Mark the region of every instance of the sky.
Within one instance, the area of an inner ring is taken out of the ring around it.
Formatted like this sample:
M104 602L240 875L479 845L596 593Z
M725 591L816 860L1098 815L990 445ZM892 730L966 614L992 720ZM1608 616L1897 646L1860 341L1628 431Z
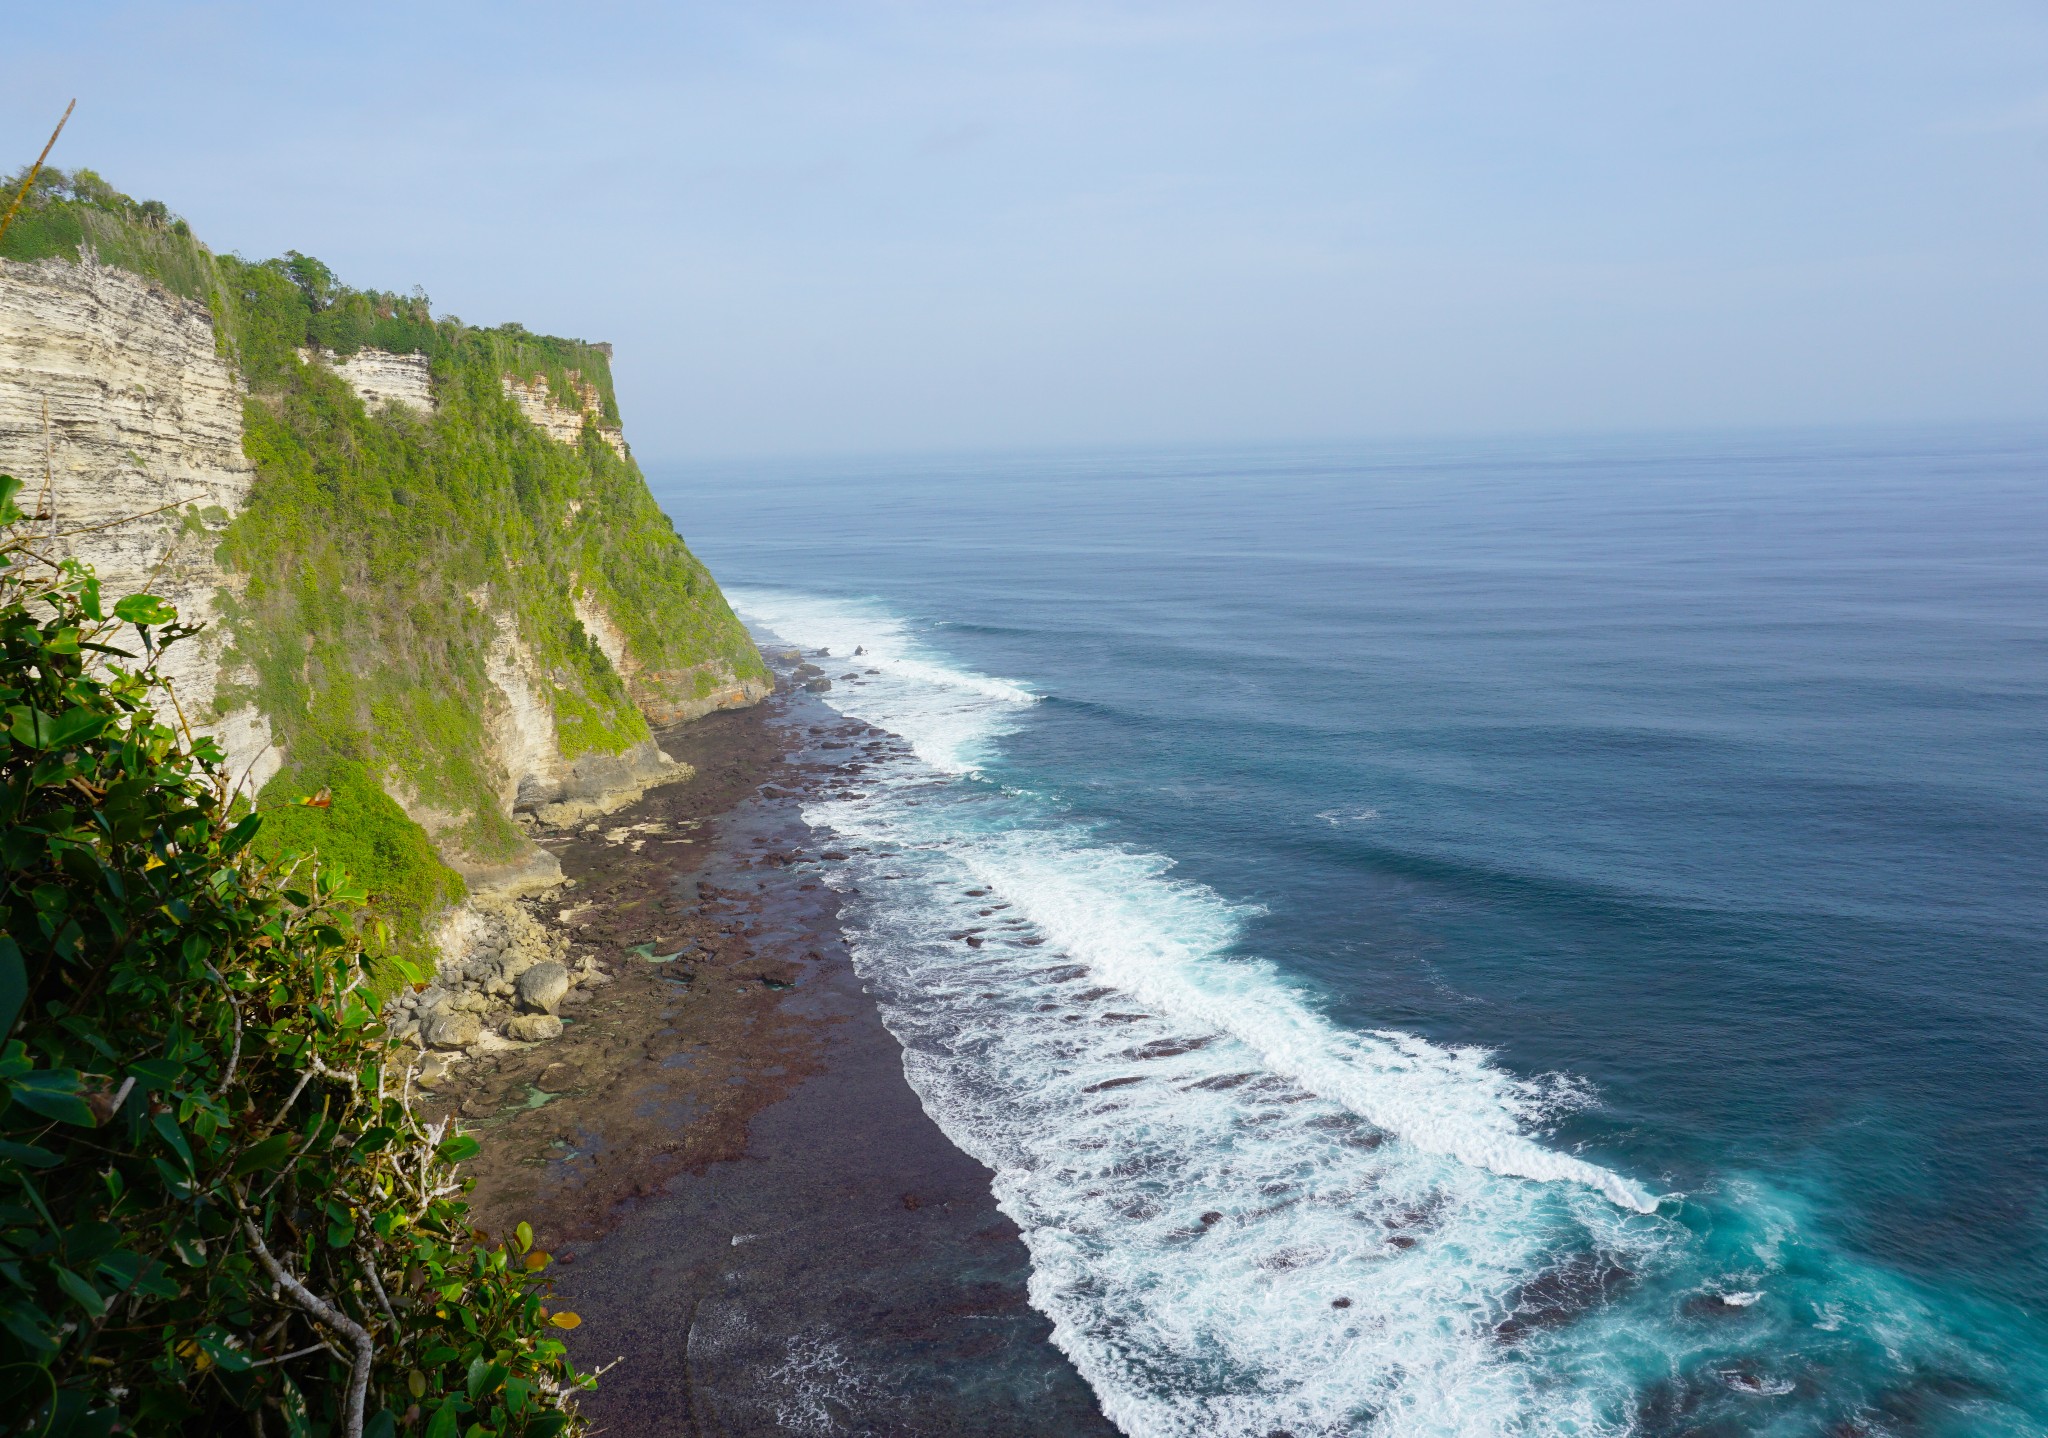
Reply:
M1437 0L1408 4L735 0L719 4L67 4L9 16L0 137L25 163L73 95L79 106L52 162L93 167L137 198L162 198L219 251L315 253L356 286L427 290L445 313L613 343L627 435L643 462L788 455L2048 418L2048 5L2013 1Z

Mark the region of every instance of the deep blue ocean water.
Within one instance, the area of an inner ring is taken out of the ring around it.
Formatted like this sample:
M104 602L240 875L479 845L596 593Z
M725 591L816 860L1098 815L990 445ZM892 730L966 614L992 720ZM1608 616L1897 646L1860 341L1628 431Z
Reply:
M1034 1255L1033 1296L1113 1419L1133 1434L2048 1434L2048 435L1899 431L698 466L654 474L656 492L763 639L830 651L831 703L909 738L919 758L814 812L856 856L845 872L858 961L907 1049L908 1075L943 1128L988 1164Z

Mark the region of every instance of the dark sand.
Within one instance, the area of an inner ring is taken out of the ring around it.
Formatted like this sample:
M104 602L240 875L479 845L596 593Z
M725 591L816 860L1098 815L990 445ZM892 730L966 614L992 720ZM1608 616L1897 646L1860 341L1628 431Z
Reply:
M563 1039L482 1063L443 1093L484 1141L474 1198L481 1223L498 1231L525 1217L557 1255L558 1302L584 1319L568 1340L584 1367L618 1362L584 1406L605 1432L620 1435L1114 1435L1086 1386L1049 1341L1050 1325L1025 1302L1028 1259L1015 1227L994 1207L987 1170L952 1146L925 1114L903 1078L900 1047L881 1023L848 958L819 847L800 818L801 794L822 779L842 780L894 741L787 689L759 709L717 715L660 736L698 775L550 844L576 884L534 906L605 960L617 978L576 1009ZM641 943L679 958L657 966L628 951Z

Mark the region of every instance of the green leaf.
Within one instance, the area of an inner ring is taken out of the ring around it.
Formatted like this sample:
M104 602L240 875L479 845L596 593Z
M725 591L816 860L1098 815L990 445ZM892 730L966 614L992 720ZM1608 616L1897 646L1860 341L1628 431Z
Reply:
M63 1161L59 1156L42 1148L0 1139L0 1160L21 1164L37 1169L54 1167Z
M14 741L30 748L40 750L48 747L47 736L53 721L51 716L32 706L18 705L8 709L8 731Z
M217 1325L210 1325L197 1336L198 1343L215 1361L224 1372L241 1372L250 1368L251 1362L247 1355L227 1342L228 1334Z
M129 1071L136 1079L138 1087L146 1093L173 1089L186 1075L185 1066L169 1059L146 1059L137 1061L129 1065Z
M167 1298L176 1297L179 1292L178 1285L170 1279L163 1265L126 1250L117 1250L101 1259L96 1270L114 1282L119 1293L136 1292L152 1297Z
M88 1128L97 1126L94 1115L79 1093L79 1076L74 1070L37 1070L10 1081L9 1088L14 1101L42 1116Z
M172 1113L166 1111L152 1115L152 1124L156 1131L182 1160L188 1173L194 1167L193 1158L188 1142L180 1131Z
M155 625L173 622L177 617L177 608L157 596L146 594L135 594L119 600L114 607L116 617L125 622L140 625Z
M51 724L45 747L53 749L73 746L97 735L113 721L113 716L94 712L81 706L68 710Z
M0 1039L9 1034L27 998L27 982L24 962L18 946L12 937L0 933Z
M255 837L262 824L262 815L251 813L238 822L222 841L221 850L223 856L231 856L237 853Z
M95 1287L69 1270L56 1264L51 1264L50 1268L59 1286L95 1319L103 1315L106 1306L104 1298Z
M289 1135L279 1134L264 1140L249 1148L238 1158L233 1167L233 1174L240 1176L259 1170L275 1168L288 1156L291 1147Z
M522 1221L515 1226L515 1238L520 1252L525 1253L533 1247L534 1235L530 1223Z
M10 526L21 522L24 516L15 501L15 497L21 490L21 481L10 475L0 474L0 526Z
M0 1308L0 1326L34 1352L55 1352L59 1344L45 1332L38 1321L41 1314L11 1306Z
M436 1410L426 1429L425 1438L458 1438L459 1433L460 1411L458 1407L459 1399L451 1394Z
M480 1151L480 1143L472 1136L464 1134L445 1139L436 1152L443 1161L453 1164L462 1162L474 1156Z

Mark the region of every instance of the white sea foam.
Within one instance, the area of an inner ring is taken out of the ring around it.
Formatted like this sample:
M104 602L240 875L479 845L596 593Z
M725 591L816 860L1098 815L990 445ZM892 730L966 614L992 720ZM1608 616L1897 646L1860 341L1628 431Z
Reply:
M821 665L831 676L853 671L869 681L856 690L837 690L831 703L907 740L920 759L944 773L975 773L993 740L1010 731L1013 713L1037 701L1034 694L1021 685L946 665L917 645L904 622L872 602L823 599L780 590L732 589L727 597L748 621L803 649L830 651Z
M855 855L847 910L857 961L905 1048L906 1074L953 1140L996 1170L995 1191L1032 1251L1031 1296L1113 1420L1132 1435L1608 1433L1627 1431L1628 1395L1616 1382L1542 1382L1496 1332L1526 1285L1571 1255L1608 1254L1634 1272L1651 1265L1664 1230L1637 1217L1655 1206L1636 1184L1533 1137L1558 1091L1512 1076L1480 1049L1447 1048L1398 1031L1352 1032L1335 1024L1272 964L1236 953L1250 911L1173 874L1169 859L1106 845L1036 801L973 778L1030 698L1028 690L945 665L880 607L753 591L734 596L741 613L778 637L880 671L867 685L834 687L830 705L905 737L918 757L817 802L806 815Z

